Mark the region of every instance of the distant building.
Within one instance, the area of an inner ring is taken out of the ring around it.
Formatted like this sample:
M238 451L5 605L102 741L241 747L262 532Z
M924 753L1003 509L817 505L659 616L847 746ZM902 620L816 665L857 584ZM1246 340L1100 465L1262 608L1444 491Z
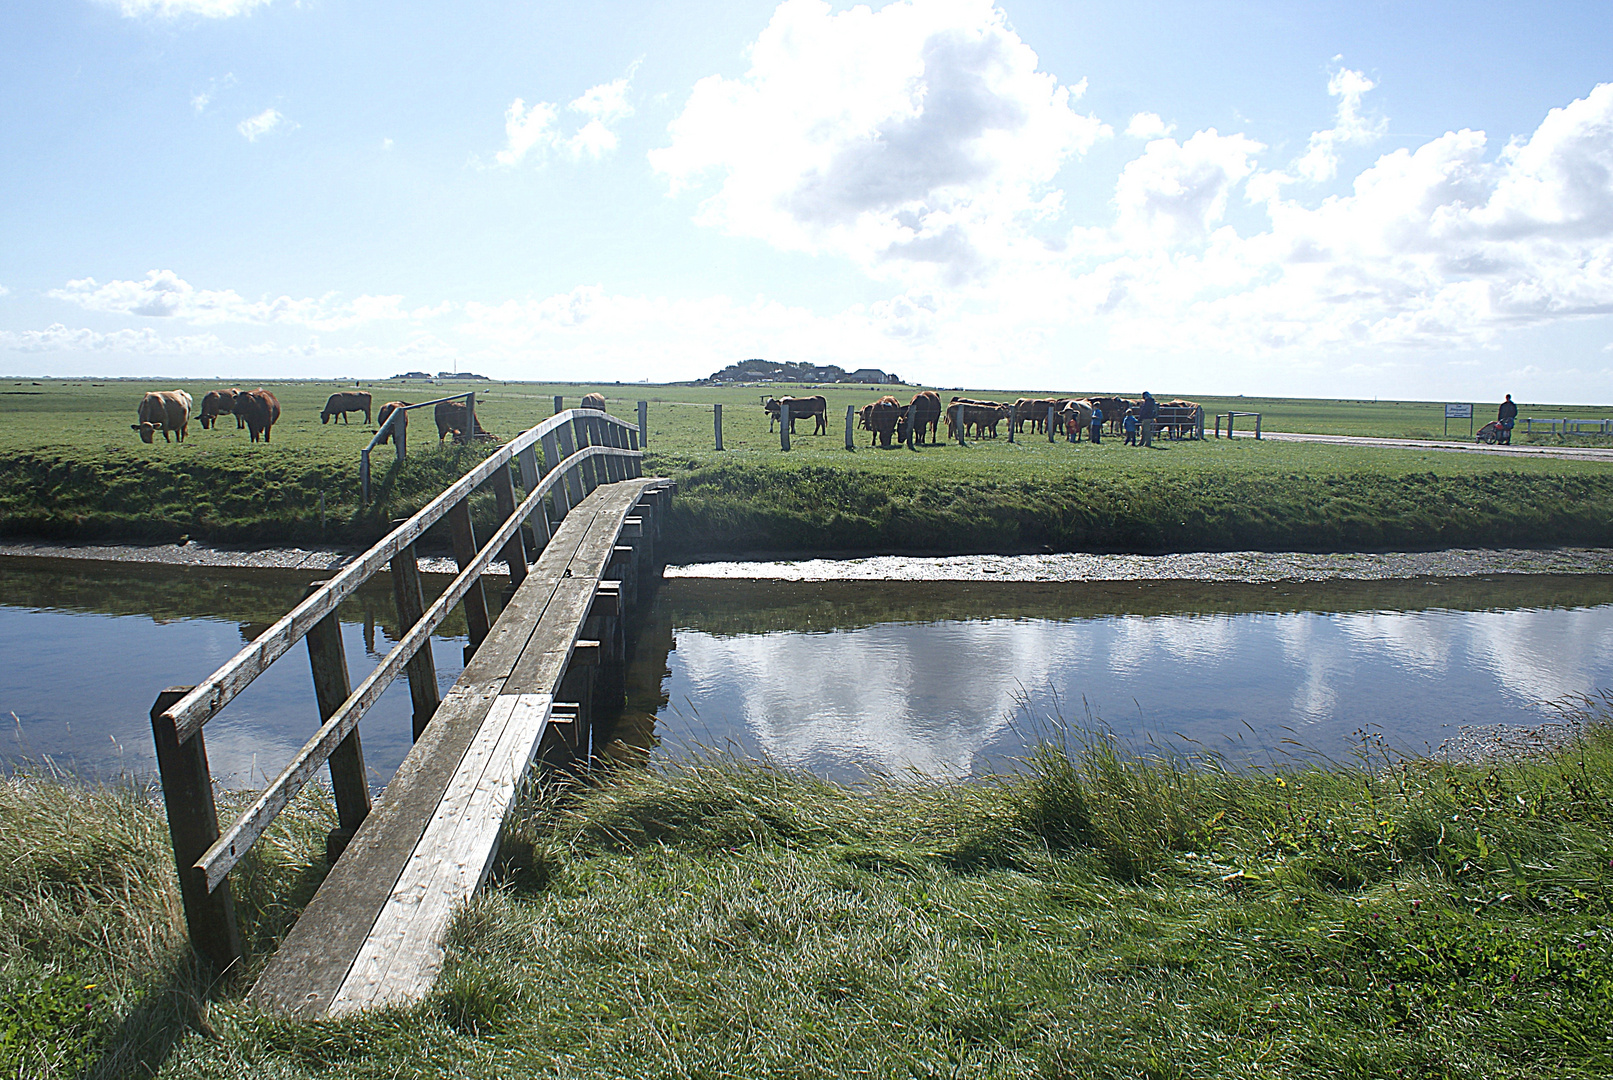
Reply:
M427 372L413 371L391 377L395 379L414 379L429 380L433 377Z
M901 378L877 369L865 368L849 373L838 365L819 365L802 362L778 362L757 358L752 358L731 365L698 382L707 385L714 385L750 382L831 383L899 383Z
M445 372L439 372L436 378L444 380L469 380L490 381L487 376L467 372L463 373Z
M891 383L901 383L900 377L894 373L888 374L879 369L863 368L852 372L845 376L843 381L849 382L878 384Z

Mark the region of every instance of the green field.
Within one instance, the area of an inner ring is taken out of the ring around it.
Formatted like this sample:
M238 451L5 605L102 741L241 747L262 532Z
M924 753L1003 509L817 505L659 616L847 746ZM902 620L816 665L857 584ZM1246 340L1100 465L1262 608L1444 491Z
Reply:
M444 973L426 1002L331 1022L293 1023L243 1005L244 990L323 874L322 837L330 817L308 796L281 819L231 878L253 957L235 980L210 984L188 961L162 815L146 793L15 779L0 786L0 1059L5 1076L340 1077L932 1077L1604 1077L1613 1072L1613 938L1607 927L1613 895L1613 735L1593 727L1585 741L1535 761L1462 765L1393 761L1367 742L1357 763L1230 774L1214 764L1122 759L1104 744L1046 747L1017 775L943 785L843 787L741 761L712 760L621 775L564 802L531 801L510 826L495 884L458 919Z
M1151 449L1000 438L912 450L869 448L867 432L855 432L856 451L844 450L844 409L873 399L870 388L826 388L831 420L827 435L798 434L786 455L760 406L765 387L366 383L375 400L419 401L474 387L484 428L506 438L550 415L557 392L572 406L589 390L601 391L616 414L633 417L637 400L649 401L647 469L681 481L671 546L674 552L1091 550L1144 551L1249 548L1346 549L1501 544L1613 543L1613 470L1604 464L1260 441L1159 442ZM416 413L407 464L395 470L390 447L377 451L373 505L360 506L357 461L374 428L317 420L327 394L353 383L269 383L284 407L272 444L254 444L229 421L209 432L194 424L185 444L142 444L130 427L142 391L180 386L199 402L211 383L10 380L0 383L0 533L81 539L202 539L254 543L366 543L383 533L387 522L414 510L484 451L439 444L429 417ZM1200 399L1207 410L1263 411L1266 429L1392 436L1436 433L1442 411L1429 403ZM1524 415L1597 415L1595 406L1525 406ZM724 452L713 450L713 403L724 405ZM1029 392L973 390L963 396L1006 398Z

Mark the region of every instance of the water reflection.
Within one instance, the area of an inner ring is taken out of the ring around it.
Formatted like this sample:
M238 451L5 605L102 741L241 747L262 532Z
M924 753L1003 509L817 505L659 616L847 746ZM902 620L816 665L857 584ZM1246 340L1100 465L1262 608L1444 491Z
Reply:
M0 562L0 715L13 722L0 759L55 765L85 777L151 772L155 765L148 711L158 692L167 686L198 683L293 606L303 595L311 574L7 559ZM281 659L205 727L209 764L216 780L229 787L260 787L286 764L320 723L306 653L300 646ZM346 601L337 612L353 685L369 673L400 636L388 579L383 575ZM372 788L381 787L410 749L412 702L402 679L387 690L360 725ZM440 688L445 694L462 669L463 619L455 613L431 643Z
M1034 585L668 581L661 590L635 664L629 740L649 748L650 733L673 745L730 745L795 767L845 779L869 772L965 775L1000 767L1025 750L1047 718L1108 727L1125 741L1199 745L1245 760L1308 751L1341 758L1350 755L1362 730L1380 732L1404 749L1432 749L1464 723L1537 723L1556 715L1548 703L1613 683L1613 579L1606 576L1523 576L1464 581L1285 583L1250 586L1174 582Z

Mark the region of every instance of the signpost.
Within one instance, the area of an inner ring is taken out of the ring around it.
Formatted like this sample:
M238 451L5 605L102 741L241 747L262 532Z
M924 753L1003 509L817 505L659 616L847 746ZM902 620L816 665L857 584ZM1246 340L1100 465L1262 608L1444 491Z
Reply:
M1473 405L1469 403L1446 403L1445 408L1445 436L1448 437L1449 420L1453 418L1465 418L1470 420L1470 436L1472 435Z

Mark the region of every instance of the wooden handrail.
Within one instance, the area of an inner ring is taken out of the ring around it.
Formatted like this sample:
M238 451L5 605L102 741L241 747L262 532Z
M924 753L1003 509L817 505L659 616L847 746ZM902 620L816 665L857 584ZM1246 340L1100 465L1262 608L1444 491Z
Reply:
M365 714L466 593L548 493L567 474L595 458L641 459L642 452L595 444L578 451L550 470L417 622L243 814L227 828L193 866L205 875L209 892L217 886L284 807L303 788Z
M552 416L503 445L357 559L338 572L324 587L303 601L162 714L173 723L180 743L189 739L276 660L305 637L308 631L457 504L516 456L555 431L568 431L577 419L601 419L637 433L636 426L598 410L573 409ZM573 471L552 468L550 474ZM642 452L626 451L637 458Z

